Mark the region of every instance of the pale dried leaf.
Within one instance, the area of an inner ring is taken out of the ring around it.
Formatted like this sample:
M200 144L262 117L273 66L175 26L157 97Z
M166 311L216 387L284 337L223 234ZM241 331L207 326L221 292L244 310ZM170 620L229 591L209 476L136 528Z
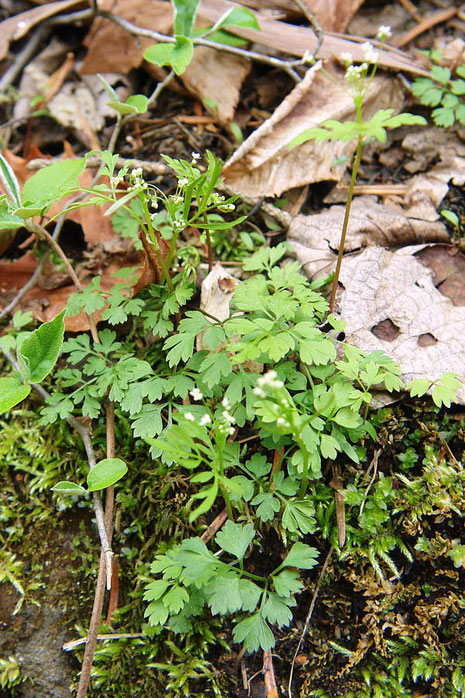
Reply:
M232 276L223 266L217 263L202 283L201 296L201 309L222 321L226 320L229 316L230 312L229 308L232 296L235 286L239 283L238 279Z
M465 333L465 307L458 307L435 288L430 270L418 261L414 255L424 246L409 246L393 252L379 247L371 247L344 259L340 280L343 287L339 300L341 318L347 322L345 333L346 341L359 347L366 352L381 349L399 364L404 382L421 378L436 380L445 372L456 372L465 380L465 351L463 340ZM377 328L385 326L394 330L383 339L378 336ZM465 389L461 388L458 401L465 405Z
M402 141L402 147L412 155L412 161L405 163L405 169L411 173L428 170L428 175L447 183L451 181L458 186L463 186L465 182L465 143L450 130L437 127L431 127L409 133Z
M50 3L36 7L8 18L0 23L0 61L7 55L10 42L21 38L28 33L30 29L42 21L62 11L67 10L76 5L82 2L82 0L62 0Z
M437 220L431 221L410 217L398 207L378 204L368 197L359 197L353 202L347 233L343 266L349 257L347 253L356 252L362 248L379 245L386 246L400 246L426 242L447 242L449 238L444 224ZM288 240L296 251L297 257L310 277L327 276L334 268L339 247L345 207L340 205L334 205L318 214L297 216L289 225Z
M329 119L344 121L355 117L353 100L345 87L335 84L319 70L319 63L308 70L304 78L283 101L270 118L259 127L239 148L225 165L224 172L227 185L252 196L267 196L278 195L291 188L320 181L340 180L347 165L337 163L342 156L351 156L355 147L355 142L343 143L339 141L318 143L310 141L290 150L288 145L292 139L308 128L317 126ZM393 108L398 111L402 104L402 95L396 81L377 76L372 82L364 104L364 114L367 119L380 109Z

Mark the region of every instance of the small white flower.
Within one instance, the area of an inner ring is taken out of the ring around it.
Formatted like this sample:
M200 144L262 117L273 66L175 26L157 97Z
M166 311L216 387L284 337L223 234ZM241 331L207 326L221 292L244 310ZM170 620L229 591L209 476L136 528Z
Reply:
M390 26L388 25L381 25L378 30L376 37L378 40L383 41L392 36L392 31Z
M304 63L306 63L310 64L314 63L314 57L312 53L308 50L306 50L304 54L302 59Z
M255 387L252 391L256 396L263 398L266 396L265 392L260 388L259 387Z
M188 421L195 422L195 418L193 414L190 412L186 412L184 415L185 419Z
M133 169L132 168L131 175L131 176L135 178L143 176L142 175L143 171L141 167Z
M378 62L379 58L379 51L375 50L374 46L370 42L366 42L362 45L362 49L365 61L373 64Z
M229 408L230 406L230 402L228 398L226 397L224 397L222 401L222 406L226 408Z
M229 430L229 435L232 435L230 436L234 435L235 431L235 428L233 427L232 426Z
M203 395L201 391L196 387L190 391L190 394L195 401L201 400L203 397Z
M211 421L210 415L208 414L204 414L200 419L199 424L202 426L204 426L210 423Z
M191 156L193 161L196 161L200 159L201 157L200 153L194 152L192 152Z
M346 51L347 52L342 52L340 55L341 60L345 63L349 65L352 64L353 60L352 54L350 52Z
M284 418L280 417L277 420L277 425L280 426L284 426L286 424L286 420Z
M359 81L361 77L361 71L360 66L356 66L350 65L347 69L345 75L345 77L349 83L355 83Z
M236 423L235 422L235 418L227 411L225 409L222 413L222 416L225 421L226 422L232 424Z
M189 182L187 178L182 178L178 180L178 182L179 186L184 187L182 186L187 186Z

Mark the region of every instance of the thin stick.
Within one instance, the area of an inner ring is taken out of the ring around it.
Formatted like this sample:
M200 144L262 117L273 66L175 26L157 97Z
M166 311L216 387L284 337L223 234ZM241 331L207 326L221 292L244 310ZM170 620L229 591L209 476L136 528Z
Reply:
M320 49L324 38L324 33L323 29L321 25L314 14L310 12L309 8L303 0L294 0L295 4L299 7L301 11L311 26L317 40L317 44L313 52L314 56L318 55Z
M331 558L334 548L331 546L319 575L313 596L310 605L301 636L293 657L289 678L288 698L292 698L292 687L293 677L296 659L300 650L309 626L312 616L323 578L325 574Z

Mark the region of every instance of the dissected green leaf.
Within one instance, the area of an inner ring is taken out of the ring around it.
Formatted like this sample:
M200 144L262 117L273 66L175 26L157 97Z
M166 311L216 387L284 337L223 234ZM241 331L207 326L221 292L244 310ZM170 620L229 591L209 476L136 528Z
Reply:
M319 553L317 549L297 541L292 547L282 564L283 567L296 567L302 569L311 569L317 564L317 560Z
M255 535L255 531L252 524L239 525L229 520L227 520L222 530L218 532L215 538L216 543L222 548L239 559L243 559L248 547L252 541Z

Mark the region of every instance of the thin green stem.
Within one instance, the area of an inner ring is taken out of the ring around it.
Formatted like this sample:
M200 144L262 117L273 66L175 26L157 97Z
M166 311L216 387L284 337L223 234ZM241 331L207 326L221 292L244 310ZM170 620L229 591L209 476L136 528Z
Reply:
M345 243L353 196L354 189L360 165L362 152L363 142L362 136L359 134L357 143L357 147L352 170L352 174L349 189L343 224L337 260L329 304L329 311L331 314L334 310L335 301L343 256Z

